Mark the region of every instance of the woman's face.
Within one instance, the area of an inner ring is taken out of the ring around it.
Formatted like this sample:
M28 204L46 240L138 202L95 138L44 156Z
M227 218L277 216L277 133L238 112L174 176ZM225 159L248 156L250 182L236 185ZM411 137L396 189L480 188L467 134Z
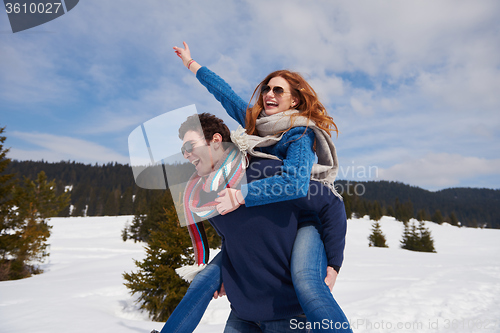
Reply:
M207 144L205 138L200 133L196 131L191 130L186 132L183 139L183 147L187 147L185 145L188 141L193 149L186 149L183 154L184 158L188 159L190 163L194 165L197 172L199 176L205 176L209 174L212 170L213 164L213 159L212 154L210 148ZM191 152L187 151L191 150Z
M271 115L291 109L297 104L298 100L297 98L292 96L290 86L287 80L282 77L278 76L273 78L267 83L269 84L263 86L261 92L263 100L264 109L267 115ZM281 95L278 93L283 92Z

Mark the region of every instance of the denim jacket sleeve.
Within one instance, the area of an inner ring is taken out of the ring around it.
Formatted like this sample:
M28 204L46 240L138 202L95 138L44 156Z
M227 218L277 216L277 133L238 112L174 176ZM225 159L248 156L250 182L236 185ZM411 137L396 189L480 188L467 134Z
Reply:
M196 76L200 83L205 86L210 93L220 102L228 114L230 116L235 120L243 127L245 127L245 120L247 107L247 103L233 91L231 87L220 77L206 67L201 67L197 72Z

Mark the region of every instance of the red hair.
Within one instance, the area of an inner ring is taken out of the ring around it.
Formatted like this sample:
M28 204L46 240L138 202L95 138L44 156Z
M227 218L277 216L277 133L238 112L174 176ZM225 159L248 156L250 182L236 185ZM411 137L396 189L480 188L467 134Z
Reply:
M272 78L277 77L281 77L289 83L292 96L298 99L298 103L295 108L300 113L292 115L291 126L287 131L293 127L293 118L299 116L304 116L313 121L320 128L324 130L331 136L331 131L335 131L338 136L338 129L332 118L327 113L326 109L319 100L315 91L300 74L286 70L279 70L269 74L256 88L253 93L251 100L257 95L256 103L252 106L247 108L245 124L246 132L252 135L259 135L256 126L256 120L264 108L263 99L260 93L263 85L267 85Z

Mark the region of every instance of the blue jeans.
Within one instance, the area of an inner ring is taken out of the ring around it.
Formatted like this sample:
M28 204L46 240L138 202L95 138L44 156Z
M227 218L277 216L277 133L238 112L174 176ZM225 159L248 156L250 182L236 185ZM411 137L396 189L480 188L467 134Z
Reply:
M351 332L345 315L333 297L328 287L325 283L327 261L323 243L316 223L300 223L293 249L291 261L291 270L292 278L299 302L313 328L313 332ZM201 319L215 291L219 290L221 283L220 265L222 256L220 252L193 280L184 297L163 327L161 333L192 333ZM291 318L287 320L290 327Z
M307 333L312 332L307 328L307 320L304 315L303 317L298 316L291 318L279 320L265 321L254 322L252 321L247 321L239 318L231 311L225 327L224 333L302 333Z
M314 332L352 332L347 318L342 310L335 300L324 280L326 276L327 264L327 259L323 243L316 223L301 223L294 244L291 261L291 271L293 283L299 302L303 310L312 326Z
M182 333L193 332L197 326L213 296L215 291L219 290L221 285L221 267L222 255L220 252L202 271L198 273L191 283L185 295L165 324L160 333Z

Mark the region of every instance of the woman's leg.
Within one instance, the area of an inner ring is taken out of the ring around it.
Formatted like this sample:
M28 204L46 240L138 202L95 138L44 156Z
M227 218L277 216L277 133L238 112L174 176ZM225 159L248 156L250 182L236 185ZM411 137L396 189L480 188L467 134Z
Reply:
M191 283L185 295L165 324L160 333L189 333L194 331L202 317L215 292L221 287L221 265L222 255L220 252L202 271L198 273Z
M317 223L307 223L300 223L292 254L291 265L292 276L294 287L300 303L306 315L308 321L320 329L314 329L313 332L352 332L349 326L347 318L340 307L335 300L330 290L324 281L326 274L327 260L323 243L320 234L318 230L319 226Z

